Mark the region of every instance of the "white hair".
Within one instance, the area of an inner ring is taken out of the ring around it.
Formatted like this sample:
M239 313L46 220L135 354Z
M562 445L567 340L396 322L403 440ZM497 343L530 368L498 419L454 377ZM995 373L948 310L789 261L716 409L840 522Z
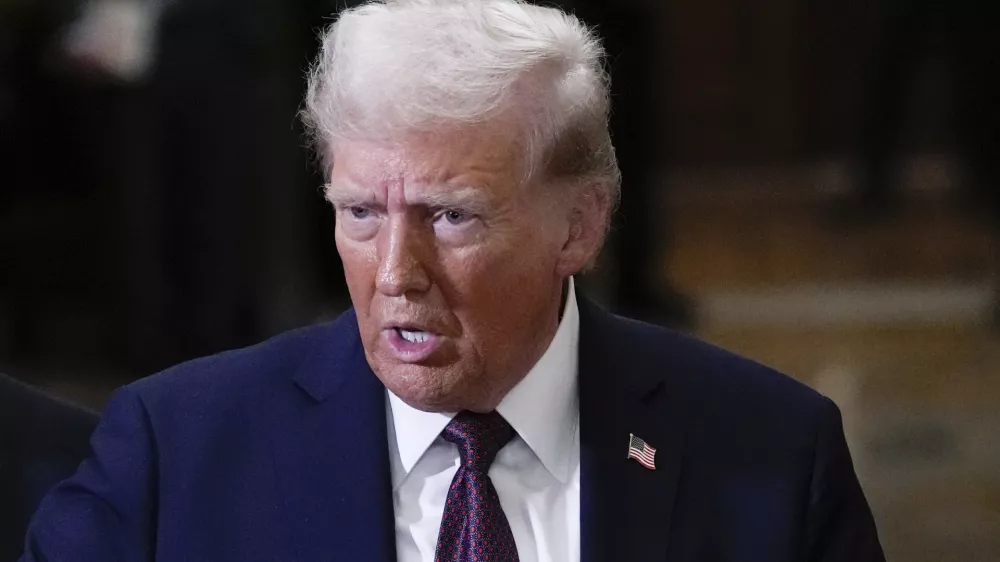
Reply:
M513 115L525 130L526 179L540 171L543 177L572 185L604 190L614 208L620 189L620 176L608 128L609 98L608 79L603 67L604 50L595 35L578 19L555 8L536 6L520 0L376 0L343 12L323 34L321 51L311 70L303 117L327 174L332 166L332 143L338 139L391 139L412 131L429 132L446 128L490 121Z

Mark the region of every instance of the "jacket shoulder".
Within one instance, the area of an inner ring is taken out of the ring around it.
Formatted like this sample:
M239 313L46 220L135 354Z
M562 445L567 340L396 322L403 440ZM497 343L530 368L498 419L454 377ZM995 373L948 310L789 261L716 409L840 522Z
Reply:
M139 380L125 387L124 391L136 394L145 406L152 411L167 408L195 412L200 410L217 412L226 407L258 399L273 392L277 386L290 384L302 363L321 346L347 336L346 314L334 321L305 327L284 333L250 347L228 351L182 363L151 376Z
M726 350L692 336L626 318L614 317L618 327L616 331L635 351L632 356L645 376L662 378L668 386L685 393L685 397L693 404L699 405L702 413L718 412L730 417L752 422L772 420L778 423L813 421L832 406L831 401L802 382L758 362Z

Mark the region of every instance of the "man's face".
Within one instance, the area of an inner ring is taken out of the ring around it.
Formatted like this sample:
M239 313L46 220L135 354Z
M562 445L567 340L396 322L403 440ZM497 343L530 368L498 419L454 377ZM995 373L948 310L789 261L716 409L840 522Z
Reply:
M426 411L492 410L540 357L557 328L562 281L583 265L572 241L571 213L545 187L520 185L523 169L518 136L495 124L437 134L410 135L398 143L336 142L328 196L336 209L336 237L368 362L383 384L410 405Z

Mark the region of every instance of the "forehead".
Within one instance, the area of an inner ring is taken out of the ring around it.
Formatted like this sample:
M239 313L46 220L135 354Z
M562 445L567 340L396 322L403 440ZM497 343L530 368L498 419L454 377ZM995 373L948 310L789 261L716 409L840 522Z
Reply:
M523 146L517 130L497 123L483 126L456 128L436 132L410 133L386 140L338 140L333 145L333 164L330 175L332 189L352 187L381 192L395 185L443 185L453 181L472 186L489 186L495 188L514 187L523 176Z

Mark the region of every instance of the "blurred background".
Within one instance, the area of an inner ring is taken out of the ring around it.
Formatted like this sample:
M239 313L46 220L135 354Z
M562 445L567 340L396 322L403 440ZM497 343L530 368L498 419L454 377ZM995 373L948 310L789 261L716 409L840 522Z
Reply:
M1000 108L1000 3L995 0L770 0L632 1L568 0L556 3L596 26L606 40L614 86L613 132L624 174L623 201L611 242L598 270L584 281L588 293L616 310L681 329L785 371L833 398L844 412L846 430L890 560L905 561L1000 561ZM99 410L111 389L186 359L256 342L292 327L333 317L349 305L332 236L332 214L320 197L321 178L306 147L296 115L317 33L346 2L334 0L0 0L0 370Z

